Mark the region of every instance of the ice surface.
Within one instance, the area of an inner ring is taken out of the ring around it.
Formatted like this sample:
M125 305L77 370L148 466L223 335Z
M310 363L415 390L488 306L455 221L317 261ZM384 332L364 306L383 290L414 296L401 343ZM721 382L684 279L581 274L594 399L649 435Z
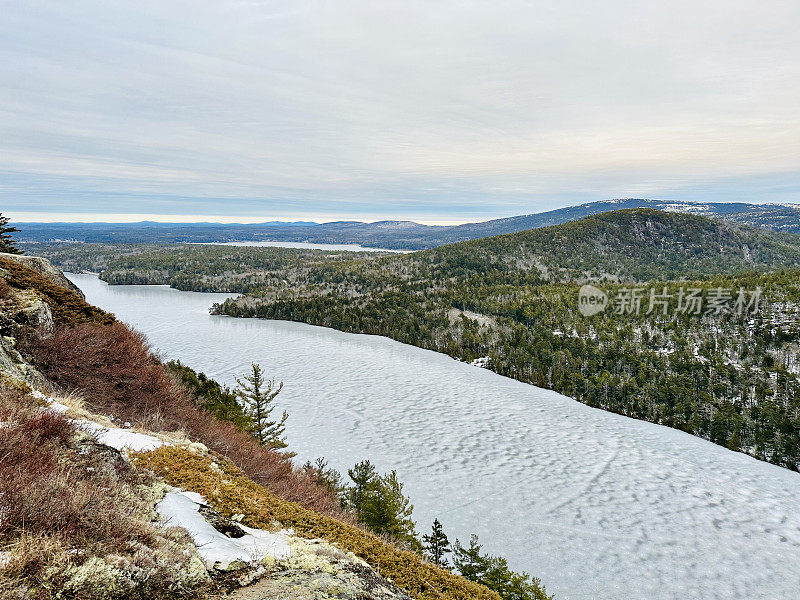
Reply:
M260 362L268 374L286 382L278 401L289 412L288 441L300 461L323 455L340 471L368 457L383 471L394 468L412 498L419 530L426 530L437 516L450 537L465 541L471 532L478 533L486 551L507 555L512 566L538 575L559 600L618 598L622 600L699 599L786 600L800 597L800 476L680 432L593 409L558 394L529 386L436 354L376 337L351 335L301 324L207 316L207 306L227 296L181 292L163 287L108 286L91 276L71 276L92 302L135 325L164 353L227 383L248 370L251 361Z
M197 547L200 555L209 569L214 567L225 569L234 561L241 561L247 563L255 563L269 556L279 559L287 558L290 554L290 547L285 534L239 526L247 534L239 538L229 538L212 527L198 511L203 499L199 494L188 492L169 492L157 506L158 513L168 525L185 528Z

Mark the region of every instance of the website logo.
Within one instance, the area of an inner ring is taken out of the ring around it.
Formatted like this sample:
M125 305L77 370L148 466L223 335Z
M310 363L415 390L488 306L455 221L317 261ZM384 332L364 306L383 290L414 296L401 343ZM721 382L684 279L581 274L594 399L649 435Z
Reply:
M580 313L585 316L593 316L605 310L608 305L609 301L607 294L603 290L591 285L584 285L579 289L578 304L578 308Z

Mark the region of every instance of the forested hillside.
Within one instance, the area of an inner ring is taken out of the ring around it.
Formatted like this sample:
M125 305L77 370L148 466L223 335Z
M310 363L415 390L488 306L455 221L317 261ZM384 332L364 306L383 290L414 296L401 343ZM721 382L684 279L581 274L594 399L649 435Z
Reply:
M560 225L451 245L416 254L416 262L442 273L502 271L540 274L547 281L605 280L628 281L644 281L654 278L677 278L800 265L800 237L726 223L699 216L643 209L610 212Z
M244 297L215 307L217 312L235 316L296 320L353 332L378 334L478 363L506 376L558 391L595 407L685 430L725 446L796 470L800 462L800 367L798 345L800 338L800 270L764 275L723 276L687 283L685 287L704 290L706 299L716 289L748 293L761 287L764 299L757 314L736 314L732 301L724 314L679 314L655 312L648 316L647 291L667 289L673 310L682 285L675 282L654 282L641 290L644 298L639 314L610 311L588 318L577 311L578 284L549 284L538 286L462 281L412 290L382 290L353 295L307 290L304 295L277 295L270 289L263 298ZM611 299L625 293L629 288L617 285L604 287Z

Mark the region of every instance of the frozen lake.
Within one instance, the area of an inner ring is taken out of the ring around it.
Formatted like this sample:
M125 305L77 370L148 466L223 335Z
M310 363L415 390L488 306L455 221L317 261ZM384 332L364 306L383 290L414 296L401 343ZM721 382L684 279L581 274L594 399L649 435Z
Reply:
M478 533L486 551L507 556L512 567L538 575L559 600L753 599L786 600L800 597L800 475L674 430L592 409L561 395L511 380L441 355L379 337L349 334L296 323L210 316L207 307L227 295L181 292L161 286L109 286L90 275L69 275L91 301L141 330L165 358L175 358L230 385L253 361L261 363L268 374L286 383L279 402L289 411L288 442L301 461L323 455L340 471L367 457L382 470L396 469L413 501L419 531L427 531L434 517L440 518L451 540Z
M405 250L365 247L358 244L332 244L301 242L273 241L234 241L230 242L198 243L200 245L221 245L245 247L273 247L303 249L314 249L336 251L369 252L400 253L409 253L413 250Z

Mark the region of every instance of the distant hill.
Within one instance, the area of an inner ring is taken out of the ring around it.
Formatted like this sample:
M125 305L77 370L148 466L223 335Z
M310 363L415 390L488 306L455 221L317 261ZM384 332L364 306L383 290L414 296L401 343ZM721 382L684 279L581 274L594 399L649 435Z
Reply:
M521 232L448 245L408 256L406 260L427 263L439 272L467 270L476 272L501 271L538 271L549 280L616 279L641 281L653 278L670 279L800 266L800 235L781 233L695 215L651 209L627 209L598 214L575 221Z
M641 199L599 201L545 212L454 226L431 226L408 221L382 221L371 223L344 221L319 224L310 222L243 224L198 223L176 224L144 222L120 224L98 223L24 223L18 239L23 242L37 242L67 240L83 242L128 243L223 242L242 241L271 241L360 244L366 247L398 249L426 249L446 244L517 232L564 223L612 210L643 208L713 217L727 221L785 232L800 233L800 205L676 202Z

